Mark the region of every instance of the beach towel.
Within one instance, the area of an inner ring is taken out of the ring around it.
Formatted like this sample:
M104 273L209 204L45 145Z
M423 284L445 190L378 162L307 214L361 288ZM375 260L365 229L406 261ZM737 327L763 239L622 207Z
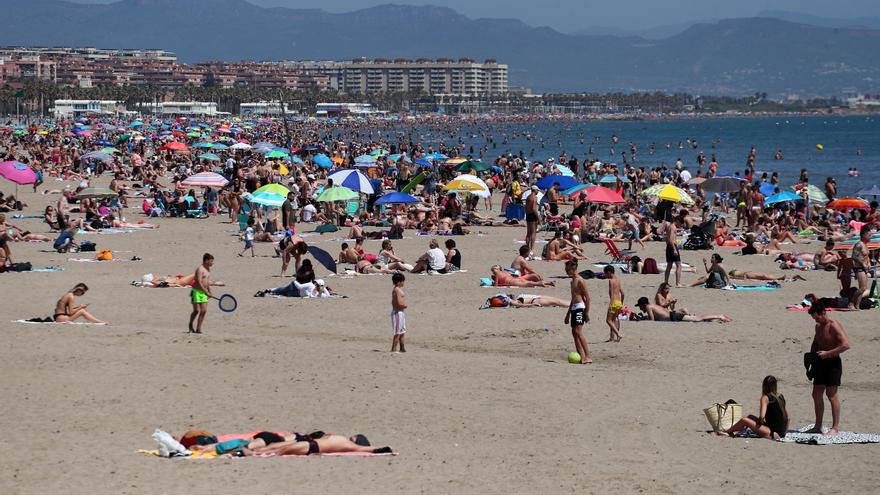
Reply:
M66 322L44 321L31 321L22 319L20 320L13 320L12 323L31 324L59 325L93 325L97 326L106 325L106 323L77 322Z
M812 445L830 445L857 444L880 443L880 434L859 433L842 431L836 436L827 436L815 433L804 433L814 426L811 424L796 430L789 430L784 438L778 440L783 443L792 443ZM824 428L825 432L829 428Z
M779 290L781 286L764 285L758 286L739 286L729 285L717 290L738 291L770 291ZM701 288L706 288L706 284L698 286Z
M150 230L148 229L123 229L110 228L97 231L89 231L79 230L76 235L109 234L121 234L132 233L137 231Z
M68 258L68 261L77 262L96 263L119 262L126 262L131 260L116 259L108 260L100 260L92 258Z
M47 272L56 272L65 270L61 267L45 267L43 268L32 268L28 270L12 270L0 271L0 273L24 273Z

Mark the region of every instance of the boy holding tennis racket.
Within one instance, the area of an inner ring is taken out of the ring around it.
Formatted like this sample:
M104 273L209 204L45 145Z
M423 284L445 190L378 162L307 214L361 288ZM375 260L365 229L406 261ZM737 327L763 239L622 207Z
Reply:
M193 307L189 322L189 333L201 333L202 324L205 318L207 311L207 303L212 296L211 292L210 271L214 262L214 257L208 253L203 254L203 264L196 269L193 284L190 295L191 301ZM195 330L193 327L193 322L198 315L198 320Z

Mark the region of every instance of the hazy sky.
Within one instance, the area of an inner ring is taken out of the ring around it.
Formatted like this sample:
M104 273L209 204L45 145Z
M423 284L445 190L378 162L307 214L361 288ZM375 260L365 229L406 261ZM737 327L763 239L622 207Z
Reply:
M834 18L851 18L869 16L880 16L880 0L386 0L246 0L261 6L282 6L294 8L318 8L333 12L344 12L389 3L417 5L438 5L450 7L470 17L516 18L535 26L550 26L559 31L570 32L589 27L602 26L629 31L701 20L752 16L764 10L781 10ZM83 3L108 3L115 0L72 0ZM203 0L207 7L211 0Z

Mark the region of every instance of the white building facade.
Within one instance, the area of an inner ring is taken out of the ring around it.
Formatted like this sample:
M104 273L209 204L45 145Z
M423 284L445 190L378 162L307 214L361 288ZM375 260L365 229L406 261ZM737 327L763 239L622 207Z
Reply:
M127 113L124 102L112 100L76 100L60 99L54 101L54 106L51 110L52 114L59 118L75 118L90 115L118 115Z

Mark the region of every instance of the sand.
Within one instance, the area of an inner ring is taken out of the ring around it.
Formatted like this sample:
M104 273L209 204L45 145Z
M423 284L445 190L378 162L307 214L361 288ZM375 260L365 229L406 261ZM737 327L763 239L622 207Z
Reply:
M807 282L787 283L777 292L732 292L698 289L674 289L681 305L696 313L726 313L735 320L729 324L622 323L623 342L606 345L607 282L588 281L594 305L587 331L596 363L590 366L568 365L565 358L573 346L562 308L477 310L495 291L477 286L493 263L509 264L525 231L521 228L474 228L482 233L456 238L468 272L445 276L409 275L405 290L409 302L407 354L390 355L390 276L325 277L329 286L349 298L320 300L253 298L256 290L286 284L270 244L257 244L258 258L238 258L237 227L221 216L208 219L158 219L161 229L127 234L79 236L143 262L68 263L68 255L41 252L48 244L14 243L15 260L64 267L65 272L0 274L2 342L0 360L4 406L0 426L9 444L0 464L0 493L353 493L720 492L875 492L880 476L875 468L878 445L810 447L759 440L730 440L709 436L702 408L732 398L744 404L746 413L756 413L762 377L774 373L788 402L792 428L813 422L812 404L801 357L809 349L814 326L808 314L783 310L809 292L829 295L837 290L833 273L807 272ZM305 458L166 460L135 453L154 446L149 434L157 427L178 435L191 427L224 433L269 429L367 434L375 445L390 445L401 455L391 458ZM874 411L880 386L876 311L834 314L851 337L852 349L843 355L843 430L880 432ZM186 289L142 289L129 285L145 273L188 273L197 267L205 250L216 255L215 274L239 300L238 312L222 315L212 303L202 336L185 334L190 306ZM97 316L113 323L108 327L13 324L11 320L51 314L55 300L80 280L92 288L83 299ZM623 284L629 306L641 295L652 297L663 275L624 275ZM770 258L737 256L722 248L727 267L778 272ZM394 246L410 262L426 250L428 239L409 232ZM341 235L328 234L307 239L335 255ZM23 194L32 215L58 196ZM562 276L561 262L536 262L544 276ZM558 279L559 287L524 291L567 297L567 280ZM17 224L38 233L48 230L37 220L16 220ZM606 260L598 243L585 246L593 260ZM698 267L704 252L684 252L685 261ZM645 252L660 259L663 244L652 243ZM367 241L368 252L378 252L378 241ZM814 242L800 249L814 251L821 246ZM128 221L141 218L133 209Z

